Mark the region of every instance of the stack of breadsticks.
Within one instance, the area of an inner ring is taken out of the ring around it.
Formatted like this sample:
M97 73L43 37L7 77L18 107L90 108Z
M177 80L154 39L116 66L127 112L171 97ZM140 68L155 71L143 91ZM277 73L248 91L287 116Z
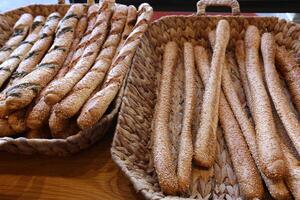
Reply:
M80 130L93 127L108 110L109 106L116 96L128 71L135 49L139 43L139 39L147 27L152 15L152 8L147 4L142 4L138 10L133 6L128 6L116 4L108 0L88 6L80 4L72 5L64 16L55 12L47 16L38 16L34 17L30 14L23 14L15 24L13 31L10 37L0 50L0 122L1 136L21 136L31 138L65 138L76 133Z
M209 32L208 37L210 45L209 49L199 45L194 46L188 42L184 43L181 51L176 42L168 42L165 47L162 59L162 72L158 90L158 95L153 124L152 146L154 165L160 186L164 193L170 195L186 195L190 193L193 174L193 167L200 167L209 170L214 164L216 157L217 135L218 121L223 130L224 136L238 182L241 194L247 199L265 199L264 181L266 188L274 199L300 199L300 168L299 164L300 146L300 123L299 119L300 85L300 68L293 56L283 47L276 44L272 33L260 33L257 27L250 25L246 28L244 39L235 42L233 51L227 47L230 39L230 24L225 20L220 20L217 25L216 30ZM171 106L174 83L175 69L179 66L180 54L183 55L184 70L183 115L181 125L181 132L177 142L171 141L170 116L178 114L173 111ZM196 89L195 74L198 73L205 88L201 108L201 113L195 113ZM238 65L238 77L241 82L240 90L236 87L231 73L230 66L233 60ZM194 133L192 127L192 122L196 115L200 115L200 124L198 130ZM178 145L178 153L174 155L173 145Z

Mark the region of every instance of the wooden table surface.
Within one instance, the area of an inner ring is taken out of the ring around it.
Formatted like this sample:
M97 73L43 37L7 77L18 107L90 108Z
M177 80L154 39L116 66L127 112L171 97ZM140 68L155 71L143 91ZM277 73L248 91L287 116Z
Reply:
M78 154L68 157L54 158L56 157L28 156L17 155L0 152L1 163L0 161L0 200L47 200L45 199L62 200L108 200L112 199L117 200L129 199L136 200L143 199L141 195L135 192L131 184L118 168L111 158L110 153L110 146L112 139L112 132L92 147Z

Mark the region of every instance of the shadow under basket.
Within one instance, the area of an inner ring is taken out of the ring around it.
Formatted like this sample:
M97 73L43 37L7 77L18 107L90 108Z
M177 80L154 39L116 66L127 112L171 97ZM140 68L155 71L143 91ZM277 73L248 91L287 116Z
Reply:
M83 149L89 147L103 137L107 133L109 128L115 125L115 121L120 107L128 72L127 74L122 82L122 85L115 98L110 104L108 109L101 119L92 127L86 130L80 130L77 134L70 136L65 139L30 139L23 137L14 138L12 137L4 137L0 138L0 151L5 151L20 154L39 154L53 156L64 156L76 153ZM64 4L65 0L58 0L58 4L48 5L39 5L39 4L23 7L0 14L0 45L1 47L11 34L13 26L22 14L29 13L34 17L40 15L47 16L54 12L59 12L63 17L66 13L71 5ZM93 4L94 0L88 0L86 6ZM135 52L136 47L132 46L129 52ZM132 29L139 35L143 31ZM143 19L144 23L149 23L149 19ZM141 14L147 11L141 10ZM130 62L129 66L131 66Z
M230 41L227 48L228 53L233 51L236 40L243 39L247 26L252 25L257 26L261 33L270 32L274 35L278 45L283 45L298 58L300 54L300 25L273 17L249 17L239 16L239 7L237 1L227 1L226 6L232 7L233 16L205 16L205 5L212 5L216 4L221 5L216 1L199 1L197 15L183 16L170 16L164 17L152 23L142 38L141 43L136 52L128 78L123 98L111 151L113 159L120 168L131 181L136 191L141 193L147 199L226 199L242 199L237 181L228 151L223 136L221 128L217 129L218 140L216 161L211 170L202 170L193 166L193 177L190 196L166 196L161 191L155 171L152 157L151 144L151 136L153 119L162 69L162 58L165 45L170 41L175 41L178 45L182 56L182 51L184 42L190 42L194 45L201 45L207 48L210 48L208 37L208 33L216 28L217 22L222 19L226 19L229 22L231 30ZM171 110L169 126L172 144L176 144L175 140L179 138L182 124L184 97L184 82L183 57L179 56L174 74L173 91L171 103ZM197 92L196 114L193 124L193 135L197 130L199 124L201 108L201 95L199 91L204 90L198 72L196 76ZM176 152L178 147L172 145Z

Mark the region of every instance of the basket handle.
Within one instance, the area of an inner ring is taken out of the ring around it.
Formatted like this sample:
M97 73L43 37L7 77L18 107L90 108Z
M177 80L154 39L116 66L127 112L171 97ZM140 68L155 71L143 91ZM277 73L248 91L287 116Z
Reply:
M90 5L94 4L96 2L93 0L87 0L87 4ZM58 0L58 4L65 4L65 0Z
M219 6L230 7L232 10L232 15L239 15L240 13L240 8L239 4L237 0L199 0L197 4L197 15L205 15L206 11L206 7L211 6Z

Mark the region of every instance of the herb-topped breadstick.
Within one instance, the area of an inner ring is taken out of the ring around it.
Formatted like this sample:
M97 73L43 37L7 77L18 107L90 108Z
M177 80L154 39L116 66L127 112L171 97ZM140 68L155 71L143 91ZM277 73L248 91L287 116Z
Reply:
M96 23L94 27L86 47L83 54L80 59L72 69L63 77L54 82L52 86L47 89L45 97L45 102L50 105L53 105L59 102L73 87L87 72L90 69L94 62L106 38L109 26L109 22L113 12L114 7L114 3L107 1L103 1L100 10L100 12L97 18Z
M276 129L273 117L270 100L266 89L264 83L259 63L259 56L260 36L257 27L251 25L247 28L245 36L246 68L247 75L252 96L253 105L253 117L255 122L256 132L256 138L259 158L261 164L261 168L263 172L268 178L277 179L283 178L286 173L286 168L282 151L279 142L276 137Z
M70 118L76 114L92 93L102 81L106 73L110 66L121 38L124 27L126 20L127 10L127 6L121 5L117 6L111 20L111 27L107 38L92 68L88 72L73 88L69 93L61 102L57 104L55 112L58 115L63 118Z
M75 31L75 38L72 44L71 50L70 50L66 60L65 61L63 66L56 75L54 79L43 89L39 95L39 96L36 101L36 103L33 107L32 110L30 110L28 115L26 121L27 126L32 129L38 129L45 125L47 120L48 120L52 106L49 105L45 103L44 98L45 92L55 81L56 80L64 76L67 72L72 66L72 61L78 57L74 57L79 55L80 54L75 55L77 51L81 49L78 44L80 43L80 39L85 39L83 37L87 24L87 19L86 17L82 17L79 21Z
M33 20L33 18L31 14L24 13L15 24L13 28L13 32L9 39L0 50L0 64L4 62L9 56L11 53L20 43L25 38L28 33Z
M138 46L140 42L140 38L143 34L147 28L153 12L152 8L147 4L141 4L138 11L139 15L133 32L130 33L118 55L112 64L112 68L109 72L106 80L103 85L102 89L94 95L86 102L81 111L80 115L77 120L78 125L83 129L93 126L103 115L110 104L116 96L122 84L123 80L126 75L134 54L135 53L134 49Z
M13 74L10 81L9 85L11 85L15 83L33 70L41 60L46 52L49 48L53 40L58 23L61 17L59 13L55 12L56 13L51 13L47 18L45 24L39 34L39 38L38 40L32 47L20 64L17 69Z
M0 87L2 87L3 83L8 79L18 66L19 64L24 58L27 53L38 39L39 37L39 33L44 23L45 19L43 16L36 16L34 20L31 27L31 32L26 38L11 54L7 59L7 60L3 62L0 66Z
M210 73L210 77L206 85L203 100L203 109L201 113L201 119L200 126L196 138L194 152L194 159L197 164L204 167L210 167L213 165L215 158L216 145L210 145L215 144L216 140L216 132L218 121L218 115L219 99L221 87L221 82L223 67L225 59L225 54L227 45L229 41L230 34L230 30L229 23L225 20L219 20L216 31L216 43L214 48Z
M41 60L45 53L48 49L52 43L56 28L60 19L60 14L55 12L49 15L39 35L40 37L38 41L33 45L31 49L19 65L17 69L12 75L8 84L4 90L0 93L0 117L2 118L8 115L9 114L7 108L5 104L5 94L7 89L10 86L15 84L22 78L33 70Z
M74 35L74 30L80 17L83 15L85 8L83 5L78 4L72 5L65 16L62 20L57 32L55 40L52 46L41 62L34 71L27 75L20 81L15 85L9 88L6 93L6 105L10 110L14 110L18 109L23 108L30 104L34 98L38 95L39 91L47 85L52 79L61 67L68 52L71 46Z
M274 38L271 33L264 33L261 40L261 51L263 56L265 73L265 78L271 98L272 98L274 105L290 138L294 145L300 156L300 124L295 114L289 105L289 101L284 91L279 75L276 70L275 63L275 52L276 48Z

